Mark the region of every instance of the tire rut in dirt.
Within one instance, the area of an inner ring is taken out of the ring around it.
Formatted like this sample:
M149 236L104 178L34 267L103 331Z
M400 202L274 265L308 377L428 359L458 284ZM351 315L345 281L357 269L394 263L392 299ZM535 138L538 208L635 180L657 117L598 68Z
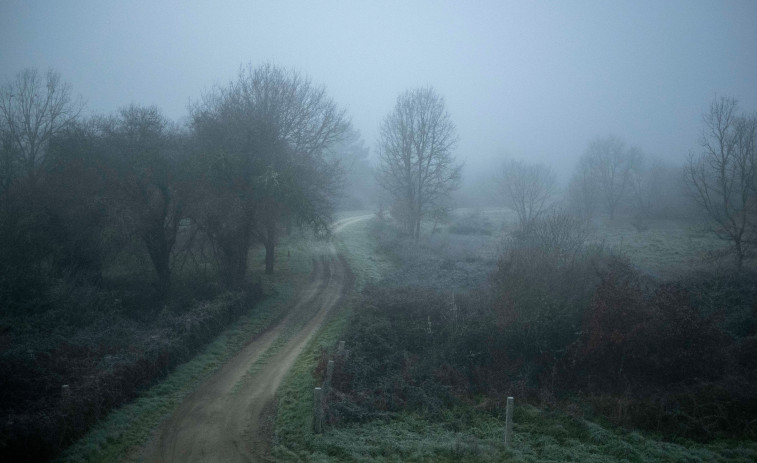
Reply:
M266 420L277 388L297 357L333 307L337 305L349 283L349 270L332 248L330 253L314 260L313 278L284 319L249 344L178 406L174 413L159 427L153 440L145 449L145 462L199 461L208 462L236 462L267 461L268 443L261 440L266 434ZM265 354L267 355L259 369L251 373L250 367Z

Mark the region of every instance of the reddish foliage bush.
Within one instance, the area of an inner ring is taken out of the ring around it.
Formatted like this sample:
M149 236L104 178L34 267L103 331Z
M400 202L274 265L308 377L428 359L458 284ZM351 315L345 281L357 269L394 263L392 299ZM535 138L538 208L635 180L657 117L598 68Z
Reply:
M615 260L608 268L585 316L582 335L573 347L574 372L580 374L588 385L601 385L603 389L623 390L632 385L662 385L685 381L698 381L717 378L722 375L727 364L724 348L728 340L714 321L702 317L691 304L688 292L676 284L645 285L640 276L627 261Z

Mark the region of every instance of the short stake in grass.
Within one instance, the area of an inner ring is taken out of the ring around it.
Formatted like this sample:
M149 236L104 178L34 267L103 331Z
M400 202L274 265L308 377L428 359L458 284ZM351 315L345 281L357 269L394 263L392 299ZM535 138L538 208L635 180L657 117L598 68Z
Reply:
M328 397L331 385L332 378L334 370L334 361L329 359L327 366L326 375L324 383L324 397Z
M507 397L506 412L505 435L505 448L509 448L512 442L512 419L514 404L514 397Z
M345 341L341 340L343 341L339 341L337 352L337 354L343 354L345 349Z
M321 434L323 427L323 421L322 390L320 387L314 387L314 396L313 419L313 429L314 433Z

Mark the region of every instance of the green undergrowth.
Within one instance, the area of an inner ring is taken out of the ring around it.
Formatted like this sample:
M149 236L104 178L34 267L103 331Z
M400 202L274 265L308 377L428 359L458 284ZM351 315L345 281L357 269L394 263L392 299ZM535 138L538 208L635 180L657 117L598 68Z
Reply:
M670 441L649 433L631 430L562 410L548 411L516 401L513 442L509 449L504 446L504 406L492 403L492 399L461 399L449 408L443 408L435 415L406 411L384 413L382 418L356 422L343 422L328 427L321 435L312 432L313 388L320 385L323 363L334 351L340 339L348 338L344 332L351 317L356 316L362 300L360 294L353 294L303 351L279 390L273 442L273 457L281 461L344 462L453 462L566 462L757 462L757 442L720 440L705 444L682 439ZM375 243L375 230L378 220L358 222L345 230L338 247L349 263L361 288L371 282L377 282L393 268L387 256L379 257Z
M260 275L265 298L242 314L240 318L210 343L193 359L177 367L158 383L142 392L137 399L113 411L80 440L65 451L56 461L67 462L96 462L139 461L138 449L147 442L156 426L171 413L173 409L205 379L212 374L253 339L283 316L300 289L307 284L312 267L312 255L322 249L323 245L302 235L283 240L277 252L277 264L276 273L272 275ZM249 261L256 267L263 262L263 250L253 250Z
M347 261L354 275L355 281L355 289L359 291L368 284L380 281L389 271L393 267L390 259L377 251L377 243L373 231L378 225L378 218L370 218L349 225L340 233L335 241L335 245L338 251Z
M354 305L358 303L359 297L353 292L330 316L324 325L307 345L282 383L277 395L277 413L274 432L273 453L277 458L295 461L308 458L314 437L312 430L312 411L313 389L320 383L313 373L324 352L334 350L353 311ZM355 277L355 287L359 289L372 282L378 281L391 267L389 260L380 256L376 250L376 240L371 234L377 220L372 218L354 223L344 228L335 239L335 245L340 254L346 259Z
M324 351L333 351L337 344L352 313L352 309L355 299L351 298L331 314L324 325L304 349L284 379L277 394L277 409L273 440L273 455L281 459L289 461L307 460L315 437L312 431L312 411L313 389L321 384L313 373Z
M602 426L596 423L561 413L549 413L528 405L515 407L513 441L509 449L504 446L504 413L480 409L473 406L461 406L444 412L444 417L431 421L411 413L398 414L389 420L380 420L328 430L322 435L310 438L308 451L287 454L303 461L324 462L360 461L365 462L451 462L455 461L478 462L609 462L752 462L757 458L757 444L721 442L705 445L688 442L672 443L660 441L636 432Z

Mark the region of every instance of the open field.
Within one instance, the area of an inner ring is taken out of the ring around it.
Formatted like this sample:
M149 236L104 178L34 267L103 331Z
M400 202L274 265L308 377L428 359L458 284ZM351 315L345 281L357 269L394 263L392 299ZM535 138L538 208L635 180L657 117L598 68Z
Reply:
M681 220L665 219L650 219L644 222L645 229L637 230L629 217L619 217L612 221L605 217L593 219L591 226L590 242L612 251L628 256L635 265L655 278L671 279L696 270L729 270L732 265L729 258L715 259L709 257L713 254L726 249L728 243L719 239L705 229L704 224ZM444 243L436 247L447 247L468 256L495 256L500 248L501 238L516 229L516 218L512 212L504 209L456 209L451 224L429 239L429 243ZM474 227L467 234L451 233L456 223L473 223Z

